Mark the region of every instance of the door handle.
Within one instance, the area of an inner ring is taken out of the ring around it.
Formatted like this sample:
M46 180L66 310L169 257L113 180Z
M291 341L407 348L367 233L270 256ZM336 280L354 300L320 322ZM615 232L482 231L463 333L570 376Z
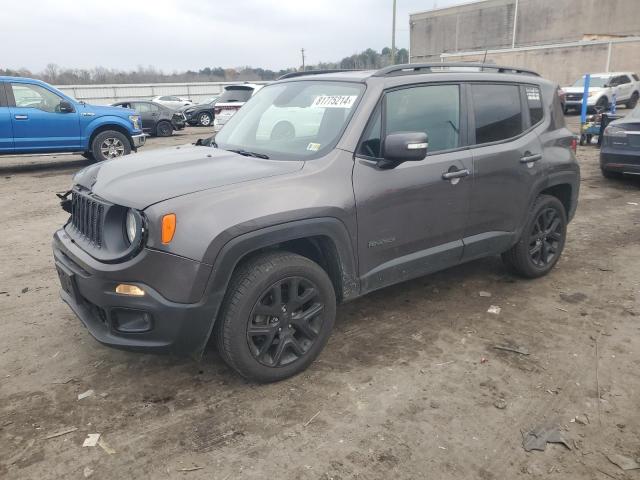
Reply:
M28 115L21 114L17 114L13 117L17 120L26 120L28 119Z
M449 180L462 178L468 176L470 173L468 169L462 169L458 170L450 171L443 173L442 178L445 180Z
M520 162L523 163L529 163L536 162L542 159L542 154L531 154L530 152L526 152L525 155L520 158Z

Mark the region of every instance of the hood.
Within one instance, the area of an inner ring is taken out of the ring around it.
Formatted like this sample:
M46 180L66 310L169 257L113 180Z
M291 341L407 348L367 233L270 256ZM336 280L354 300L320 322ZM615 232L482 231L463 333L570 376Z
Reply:
M577 86L579 87L563 87L562 90L566 93L583 93L584 91L584 87L583 87ZM604 90L603 88L599 87L590 87L588 92L598 92Z
M294 172L302 169L304 161L294 161L268 160L244 156L231 152L210 147L187 145L185 146L154 150L129 155L116 159L97 163L82 170L75 175L74 183L89 189L102 198L113 203L142 210L155 203L183 195L220 187Z
M130 115L137 115L135 110L127 108L112 106L104 106L100 105L84 104L83 106L85 110L86 110L100 116L105 115L112 115L121 117L126 118Z

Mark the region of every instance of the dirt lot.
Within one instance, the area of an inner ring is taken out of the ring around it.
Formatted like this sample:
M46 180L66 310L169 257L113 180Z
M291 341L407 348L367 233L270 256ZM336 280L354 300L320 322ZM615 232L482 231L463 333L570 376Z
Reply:
M78 156L3 158L0 173L0 319L0 478L14 479L106 478L255 479L507 479L522 478L579 479L640 479L640 470L624 471L607 460L607 453L640 458L640 181L610 181L600 177L596 147L582 147L579 154L583 177L578 213L570 228L566 251L554 273L535 282L516 279L505 270L499 258L491 258L380 291L339 308L336 328L326 350L308 372L282 383L259 387L245 382L227 368L212 349L201 363L175 358L116 351L97 344L58 297L58 286L50 249L51 234L66 221L53 193L69 187L72 173L85 164ZM543 452L526 453L522 447L523 433L548 421L559 426L571 449L554 443ZM145 149L190 141L205 134L200 128L167 140L151 140ZM86 435L99 432L106 447L81 447ZM529 355L494 349L505 344L527 350ZM491 304L502 307L499 315L486 313ZM95 394L78 401L78 394L91 389ZM78 430L47 439L73 427Z

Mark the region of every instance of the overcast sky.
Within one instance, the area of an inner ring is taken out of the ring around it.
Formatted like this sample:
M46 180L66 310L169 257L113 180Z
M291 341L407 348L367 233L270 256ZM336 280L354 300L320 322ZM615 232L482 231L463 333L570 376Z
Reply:
M3 0L0 34L0 68L27 68L37 72L51 62L63 67L84 68L99 66L129 70L141 65L151 65L168 72L200 69L206 66L234 67L247 65L275 69L298 66L300 62L300 47L306 48L308 65L322 61L335 61L369 47L379 50L391 44L391 22L392 0L49 0ZM398 0L397 47L409 47L409 13L466 2L462 0Z

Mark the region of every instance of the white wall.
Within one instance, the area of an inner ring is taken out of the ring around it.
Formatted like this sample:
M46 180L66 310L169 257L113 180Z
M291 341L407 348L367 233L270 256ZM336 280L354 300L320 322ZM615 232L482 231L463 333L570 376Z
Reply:
M191 99L196 102L212 96L221 94L225 86L242 84L247 82L201 82L199 83L174 83L140 84L80 85L71 85L55 86L61 91L72 97L89 103L107 105L121 100L148 99L161 95L174 95ZM269 82L253 81L249 83L264 84Z

